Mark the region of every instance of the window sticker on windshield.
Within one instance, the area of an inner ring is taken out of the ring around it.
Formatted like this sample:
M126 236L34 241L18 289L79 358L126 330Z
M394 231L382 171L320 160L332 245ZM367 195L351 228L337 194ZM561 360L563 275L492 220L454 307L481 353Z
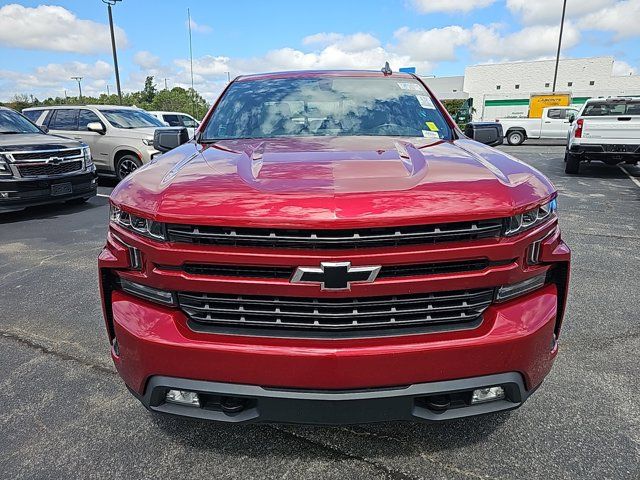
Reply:
M404 90L421 91L421 89L419 85L414 83L402 82L398 82L397 84L400 89Z
M424 122L429 129L429 130L434 132L438 132L439 130L437 126L434 122L428 121Z
M430 130L422 130L422 133L423 137L428 138L440 138L438 133Z
M425 95L416 95L416 97L422 108L429 109L435 109L435 107L430 97Z

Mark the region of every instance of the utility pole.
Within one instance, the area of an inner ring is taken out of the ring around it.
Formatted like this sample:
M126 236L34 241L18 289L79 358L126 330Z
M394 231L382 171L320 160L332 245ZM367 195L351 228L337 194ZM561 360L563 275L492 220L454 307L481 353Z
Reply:
M109 97L110 95L109 85L107 84L106 83L107 96Z
M117 2L122 0L102 0L103 3L107 4L108 8L108 13L110 28L112 49L113 55L115 74L116 83L117 91L119 99L119 104L122 105L122 96L120 82L117 55L112 13L112 7Z
M164 86L165 88L163 89L168 90L167 85L167 78L164 78Z
M192 114L195 118L196 115L195 108L195 92L194 87L193 64L192 40L191 24L190 11L188 7L187 11L188 15L189 46L190 58L191 87L192 103Z
M70 77L70 78L77 81L79 90L79 100L81 104L82 102L82 95L81 84L81 80L84 78L79 76Z
M230 83L230 72L228 71L224 73L228 74L227 75L227 83Z
M561 48L563 31L563 29L565 16L567 3L567 0L564 0L563 3L562 15L561 20L559 37L558 44L555 67L553 86L552 92L555 93L556 89L558 71Z

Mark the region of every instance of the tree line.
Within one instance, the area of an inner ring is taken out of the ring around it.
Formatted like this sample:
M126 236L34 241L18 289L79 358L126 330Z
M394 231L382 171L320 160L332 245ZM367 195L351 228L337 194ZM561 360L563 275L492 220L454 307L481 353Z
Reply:
M192 114L198 120L202 119L210 105L197 91L176 86L171 89L158 90L153 76L147 76L142 90L122 94L122 105L129 106L135 106L147 110L175 111ZM22 94L17 94L8 102L0 103L2 105L20 111L25 108L39 106L94 104L107 105L119 105L119 99L117 94L103 94L97 97L83 95L81 102L78 96L58 97L50 97L44 100L40 100L32 95Z

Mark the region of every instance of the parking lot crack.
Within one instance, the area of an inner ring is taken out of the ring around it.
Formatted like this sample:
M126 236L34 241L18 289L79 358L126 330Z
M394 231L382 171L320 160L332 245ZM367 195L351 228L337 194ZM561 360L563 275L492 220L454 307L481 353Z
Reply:
M313 440L293 432L273 426L270 427L270 428L291 436L310 445L321 448L321 449L339 456L347 460L356 460L367 464L384 474L389 478L396 480L417 480L421 477L417 477L393 470L384 465L361 456L350 453L340 449L334 446Z
M0 330L0 335L4 338L17 342L23 345L36 350L43 354L54 356L62 360L66 360L75 362L98 372L116 376L116 370L89 361L82 358L52 349L37 342L31 339L20 336L10 331Z

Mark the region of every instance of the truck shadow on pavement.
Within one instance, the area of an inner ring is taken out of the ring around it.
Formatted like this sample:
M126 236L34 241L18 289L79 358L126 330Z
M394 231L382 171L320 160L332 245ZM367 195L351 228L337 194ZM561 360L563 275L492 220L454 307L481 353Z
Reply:
M100 208L108 202L107 198L98 197L94 197L86 203L79 205L75 205L63 203L59 204L49 204L38 206L29 207L23 210L12 212L0 213L0 224L6 224L17 223L32 220L45 219L62 218L82 212Z
M412 453L422 454L463 447L484 441L507 422L513 412L500 412L487 415L438 423L427 423L395 422L361 425L327 426L272 424L223 424L194 419L149 413L149 419L164 435L188 448L257 457L277 453L284 456L300 458L321 458L341 456L363 457L395 457ZM292 441L297 446L291 449Z

